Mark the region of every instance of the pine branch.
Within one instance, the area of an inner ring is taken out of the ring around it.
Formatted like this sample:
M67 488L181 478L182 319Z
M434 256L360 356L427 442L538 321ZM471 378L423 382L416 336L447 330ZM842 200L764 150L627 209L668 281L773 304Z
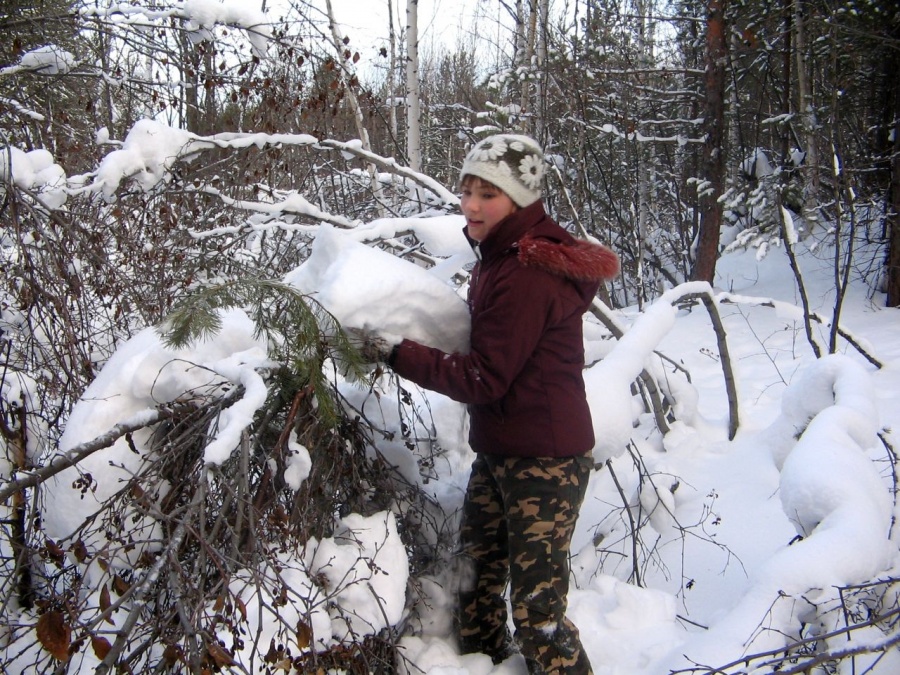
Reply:
M185 348L196 342L210 339L223 329L222 311L231 308L242 308L255 324L255 337L265 339L275 359L283 363L312 387L323 419L335 424L339 417L337 403L324 367L326 360L331 359L338 365L342 374L350 380L365 381L370 376L364 360L341 327L339 321L318 302L294 287L280 281L248 278L207 287L186 298L177 305L158 329L164 344L173 349Z

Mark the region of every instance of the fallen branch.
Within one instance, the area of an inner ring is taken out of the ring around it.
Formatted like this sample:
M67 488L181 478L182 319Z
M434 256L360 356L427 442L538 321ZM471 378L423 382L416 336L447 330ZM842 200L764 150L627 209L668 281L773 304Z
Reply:
M716 296L718 303L740 304L766 307L778 310L801 310L792 304L767 298L737 295L729 293L721 293ZM878 369L882 369L885 365L881 360L866 350L855 336L839 326L836 329L837 333L856 349L861 356ZM825 327L831 327L831 322L816 312L810 312L808 315L809 319Z
M40 484L49 478L77 464L88 456L111 446L122 437L141 429L195 409L192 404L161 405L157 408L145 410L129 419L114 426L108 431L92 440L81 444L64 453L54 456L47 465L7 482L0 490L0 502L4 501L17 492Z

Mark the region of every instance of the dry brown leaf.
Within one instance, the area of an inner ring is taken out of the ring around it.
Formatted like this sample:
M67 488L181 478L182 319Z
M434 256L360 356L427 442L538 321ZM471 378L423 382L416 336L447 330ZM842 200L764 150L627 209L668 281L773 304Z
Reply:
M37 637L43 647L55 658L61 661L67 661L69 657L69 648L71 640L71 628L65 623L65 619L62 613L57 611L51 611L42 615L38 620L36 627Z
M84 563L88 556L88 551L86 546L83 541L79 539L78 541L74 543L71 550L76 559L80 563Z
M163 655L163 659L166 665L170 667L170 668L179 662L183 662L184 658L184 653L180 646L170 644L165 649Z
M111 604L111 599L109 590L108 586L104 584L100 591L99 606L102 612L106 612L110 608Z
M233 659L222 646L216 643L209 643L207 646L207 651L213 661L217 666L221 667L234 665L234 660Z
M123 579L120 576L116 575L113 578L113 587L116 592L120 597L126 594L130 588L130 585Z
M297 627L297 642L298 646L302 651L309 647L312 637L312 633L311 629L304 621L300 620Z
M247 611L245 603L239 598L237 598L236 601L238 609L241 615L243 621L247 621Z
M51 539L46 537L45 542L45 548L49 557L56 561L61 561L64 557L64 552L61 546Z
M111 644L105 637L91 636L91 643L94 653L98 659L103 660L111 649Z

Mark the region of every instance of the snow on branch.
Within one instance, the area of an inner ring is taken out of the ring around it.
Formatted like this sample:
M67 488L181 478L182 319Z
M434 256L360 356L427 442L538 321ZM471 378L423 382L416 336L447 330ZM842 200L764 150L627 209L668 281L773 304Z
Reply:
M124 3L115 3L108 6L88 6L81 9L80 14L83 18L109 20L119 25L126 24L139 27L154 26L171 18L184 20L191 39L197 42L212 38L212 29L217 25L223 25L237 27L246 33L255 56L262 59L267 53L269 41L273 38L271 22L265 13L240 0L186 0L166 9L156 10Z
M804 321L807 316L803 309L794 304L769 298L748 296L726 292L716 294L717 302L724 303L768 307L775 310L777 315L781 318L796 321ZM882 359L872 353L871 347L864 344L864 340L838 325L837 333L851 345L870 363L878 369L885 367ZM817 312L809 312L808 318L813 321L827 328L831 328L831 322Z
M459 204L459 197L427 175L414 171L400 164L393 158L386 158L364 150L359 141L343 142L331 140L319 141L320 146L339 150L365 160L382 169L413 181L435 194L443 204L454 206Z
M14 111L15 113L39 122L43 122L46 119L44 115L28 108L18 100L4 97L0 97L0 105L4 105Z
M219 189L209 186L205 186L200 190L204 193L218 197L224 204L242 210L275 216L306 216L320 222L346 229L354 227L357 223L343 216L331 214L323 211L310 202L296 191L288 191L279 201L269 202L264 202L245 200L237 200L224 195ZM204 238L217 234L234 231L233 227L204 231L190 230L190 234L196 238Z
M356 157L387 171L414 182L434 194L441 206L457 206L459 201L458 197L431 177L402 166L393 158L387 158L362 149L360 141L320 140L308 134L224 133L202 136L149 119L142 119L134 125L119 148L109 153L101 162L91 182L82 177L78 180L88 184L80 190L101 192L110 201L122 182L127 179L135 180L144 190L150 190L161 182L170 181L174 165L179 161L191 161L204 151L223 148L244 149L253 146L259 148L288 145L308 147L315 150L329 149L338 151L348 158ZM252 207L250 202L241 202L242 208L262 210L262 206ZM301 212L309 214L309 203ZM348 222L335 225L347 226Z
M739 425L739 412L735 378L732 370L726 337L711 286L705 282L688 282L666 292L643 312L627 331L616 330L621 333L611 352L585 373L585 381L588 397L592 402L592 411L598 443L594 455L596 461L602 463L624 451L632 432L630 411L621 409L630 398L627 393L632 382L640 377L645 382L651 378L646 368L646 364L662 340L675 324L676 306L700 299L709 313L717 338L729 405L729 437L734 439ZM654 410L660 431L666 433L668 425L661 410L662 401L657 395L654 399ZM677 410L680 405L681 412L688 413L690 396L686 386L674 402ZM602 316L595 307L595 316Z
M35 486L66 469L74 466L89 456L114 444L121 438L141 429L155 425L159 422L177 415L190 407L177 404L171 406L165 405L137 412L128 419L117 424L104 433L91 440L83 442L63 453L55 456L46 464L40 468L26 473L10 481L0 489L0 504L16 492Z
M36 48L23 54L17 64L0 69L0 77L12 75L24 72L31 72L48 75L59 75L67 73L76 65L77 60L71 53L53 44Z

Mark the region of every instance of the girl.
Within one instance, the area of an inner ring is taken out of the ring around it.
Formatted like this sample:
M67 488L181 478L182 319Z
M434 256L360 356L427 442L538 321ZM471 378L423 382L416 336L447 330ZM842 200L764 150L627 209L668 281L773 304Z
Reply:
M468 154L461 170L461 208L466 220L465 232L478 257L467 298L472 320L469 354L448 354L406 339L389 349L367 334L363 351L373 360L385 361L402 377L468 405L470 417L469 443L476 454L464 502L460 535L462 571L457 620L461 652L486 652L497 664L516 650L508 629L505 590L509 582L515 638L531 673L590 674L591 668L575 627L566 617L570 541L592 468L593 429L582 376L584 365L582 317L603 281L618 274L618 257L605 247L574 239L545 213L541 190L544 166L542 150L531 137L503 134L483 139Z

